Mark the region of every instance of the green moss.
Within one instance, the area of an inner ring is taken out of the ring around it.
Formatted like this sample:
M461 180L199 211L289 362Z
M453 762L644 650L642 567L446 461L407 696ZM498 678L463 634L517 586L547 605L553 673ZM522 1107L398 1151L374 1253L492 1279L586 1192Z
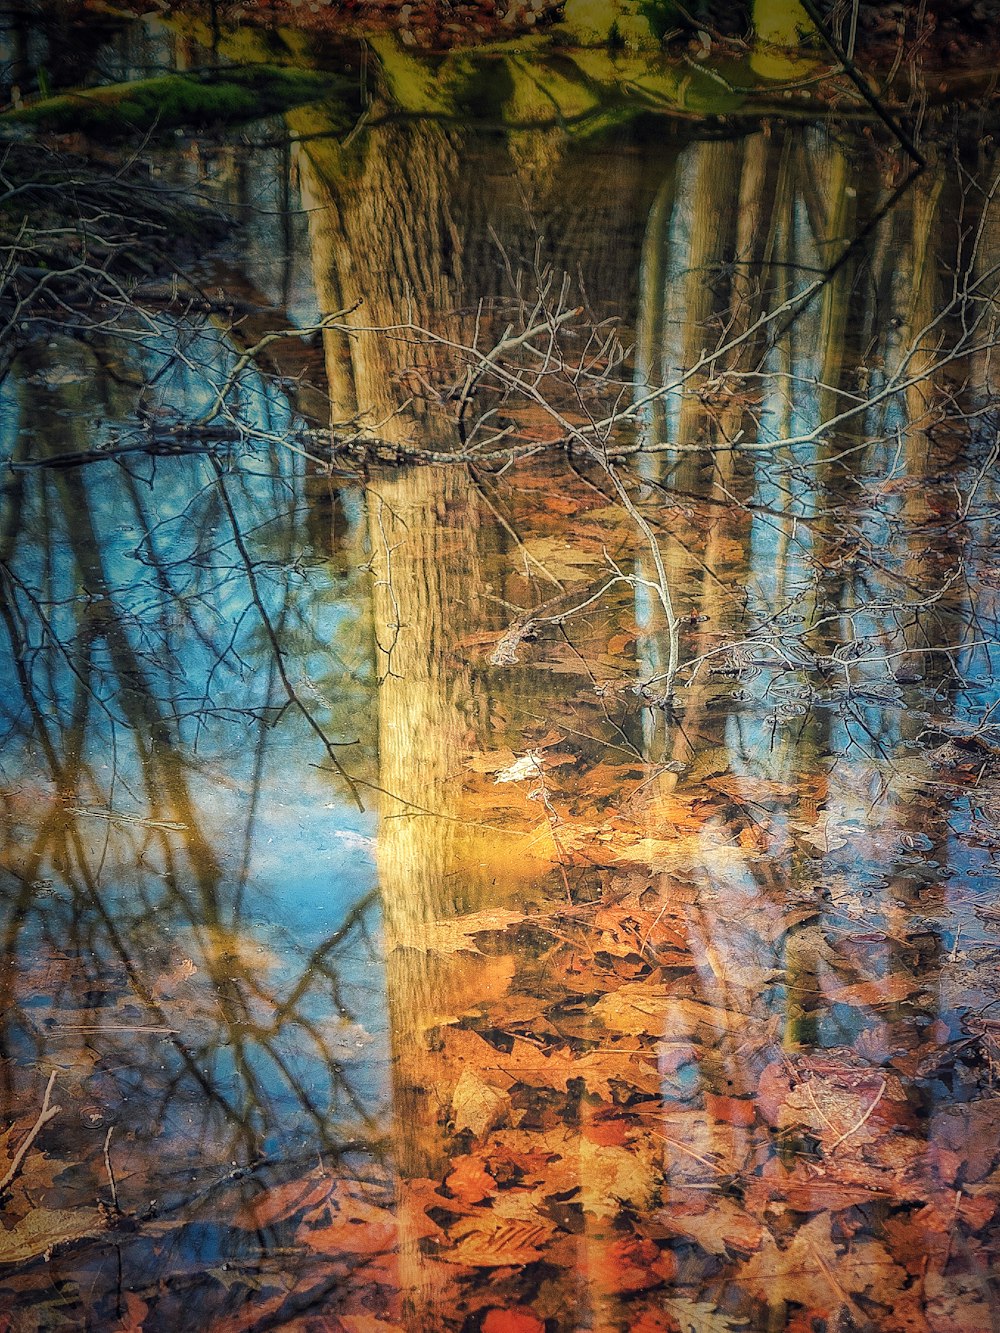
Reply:
M596 110L600 104L599 95L571 61L554 58L541 62L512 57L508 61L512 84L511 94L504 109L506 122L512 125L523 123L552 121L564 122L578 119Z
M592 143L599 143L633 124L640 118L642 113L638 108L626 106L610 107L589 117L568 129L574 142L579 144Z
M377 56L386 85L386 92L396 107L412 114L454 116L458 112L454 100L454 85L450 79L441 77L441 59L417 55L406 50L394 35L380 35L370 39L370 45Z
M293 110L289 113L287 122L290 133L301 142L322 178L328 181L337 179L344 173L346 162L360 150L360 146L345 150L340 143L344 131L339 119L340 107L336 104L316 103Z
M561 33L584 45L633 50L657 45L658 39L641 0L566 0L559 26Z
M761 78L781 82L795 79L810 73L815 67L815 52L810 52L809 47L818 42L818 34L807 13L798 0L753 0L753 17L756 40L751 57L751 69Z
M473 120L494 121L498 118L501 108L511 96L512 84L508 58L494 55L491 51L483 55L463 52L453 52L441 63L440 76L447 87L449 97L457 112Z
M66 93L46 99L20 111L5 113L0 122L27 124L55 133L81 131L95 138L118 139L137 134L165 132L180 128L214 127L257 119L330 95L335 89L347 94L350 81L308 70L296 70L270 66L249 66L218 71L168 75L140 81ZM341 121L346 127L351 118L346 106L341 109Z
M600 48L572 52L572 59L582 73L603 91L605 98L613 96L634 106L637 110L646 109L676 110L707 115L719 115L739 109L744 99L700 70L673 66L663 59L640 56L619 56Z
M176 34L186 42L207 50L214 48L218 61L239 66L285 64L301 54L297 49L293 29L264 27L248 24L222 26L217 45L214 40L211 25L206 19L176 9L160 21L163 26Z

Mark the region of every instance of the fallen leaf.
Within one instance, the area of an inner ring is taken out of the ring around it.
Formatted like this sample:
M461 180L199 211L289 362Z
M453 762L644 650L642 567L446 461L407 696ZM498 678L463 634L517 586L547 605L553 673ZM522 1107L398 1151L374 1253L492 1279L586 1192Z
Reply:
M482 1333L545 1333L545 1324L536 1317L532 1311L523 1307L507 1309L492 1308L487 1314L482 1324Z
M322 1226L302 1225L296 1234L297 1240L315 1251L335 1257L383 1255L396 1249L398 1241L398 1226L394 1214L388 1209L372 1205L345 1192L329 1210L333 1220Z
M731 1319L719 1312L715 1306L708 1302L701 1302L678 1296L671 1296L662 1300L666 1313L674 1317L682 1330L697 1330L697 1333L733 1333L734 1330L747 1328L744 1320L740 1319Z
M476 1204L496 1193L497 1183L484 1167L482 1161L476 1156L466 1155L455 1159L452 1170L445 1180L446 1187L455 1198L466 1204Z
M529 1042L517 1039L505 1063L505 1069L520 1082L530 1087L555 1089L566 1092L570 1081L580 1079L589 1092L605 1100L612 1098L612 1083L618 1082L654 1094L660 1089L660 1077L656 1066L635 1051L628 1049L617 1050L605 1048L599 1051L579 1054L568 1047L543 1050Z
M38 1207L22 1218L11 1231L0 1230L0 1263L21 1263L44 1254L62 1244L98 1234L103 1228L102 1216L94 1209L58 1210Z
M763 1239L764 1229L761 1223L750 1210L724 1197L707 1199L704 1191L689 1191L693 1198L687 1199L678 1191L672 1191L668 1206L658 1214L658 1222L666 1234L692 1240L708 1254L724 1257L731 1248L749 1255L758 1249Z
M705 1106L707 1113L715 1119L720 1120L732 1125L747 1127L755 1123L756 1117L756 1107L751 1099L722 1096L707 1092L705 1096Z
M647 1290L673 1278L677 1272L677 1260L670 1251L661 1251L653 1241L636 1237L624 1237L605 1247L591 1249L588 1259L588 1270L598 1291L621 1294Z
M494 780L497 784L516 782L538 778L543 772L541 757L537 751L530 751L508 767L496 773Z
M881 1243L874 1241L853 1241L842 1254L832 1241L830 1214L823 1213L803 1224L784 1249L768 1234L761 1248L742 1268L738 1280L755 1296L772 1304L783 1301L793 1302L825 1315L834 1316L847 1309L858 1322L865 1322L854 1298L877 1286L880 1303L891 1305L894 1293L904 1285L905 1275Z
M595 1217L613 1217L619 1213L623 1205L639 1210L651 1207L656 1202L662 1181L661 1152L647 1139L632 1143L628 1148L596 1144L582 1137L578 1149L580 1181L585 1212Z
M482 953L472 937L479 934L504 932L509 926L524 922L525 913L497 908L448 919L431 922L421 926L420 931L407 940L407 947L448 954L459 951Z
M134 1292L125 1292L125 1311L120 1320L118 1327L119 1333L142 1333L143 1322L149 1311L149 1306Z
M909 999L924 988L924 983L902 971L895 971L888 975L865 982L841 987L826 994L825 998L829 1003L868 1008L877 1008Z
M519 1266L534 1262L539 1258L554 1229L552 1225L541 1221L485 1217L460 1235L451 1249L442 1252L440 1257L447 1262L479 1267L496 1267Z
M507 1117L511 1105L510 1096L487 1084L473 1069L467 1067L463 1072L455 1088L452 1098L452 1115L454 1131L457 1135L468 1128L476 1139L480 1139Z
M314 1171L305 1177L274 1186L242 1205L235 1214L234 1225L244 1230L258 1230L273 1226L305 1208L313 1207L330 1193L330 1181L322 1172Z
M344 1333L404 1333L403 1327L399 1324L387 1322L370 1316L340 1314L338 1318L340 1327Z

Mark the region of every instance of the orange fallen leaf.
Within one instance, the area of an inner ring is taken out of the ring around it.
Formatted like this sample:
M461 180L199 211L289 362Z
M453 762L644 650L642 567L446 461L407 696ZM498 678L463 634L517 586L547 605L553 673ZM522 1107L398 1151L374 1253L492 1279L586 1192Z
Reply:
M545 1327L544 1323L536 1317L532 1311L523 1307L507 1309L493 1308L487 1314L482 1325L482 1333L544 1333Z
M331 1219L326 1225L312 1226L305 1224L298 1229L296 1239L315 1251L335 1257L374 1255L382 1255L394 1250L398 1242L398 1225L394 1214L387 1208L371 1204L347 1187L331 1195L329 1205L322 1212Z
M677 1271L677 1261L671 1251L662 1251L652 1240L633 1237L625 1237L612 1243L595 1254L591 1253L588 1260L588 1267L598 1289L610 1293L620 1294L647 1290L673 1278Z
M481 1219L461 1235L451 1250L443 1252L440 1257L447 1262L479 1267L496 1267L519 1266L533 1262L539 1258L552 1233L552 1226L529 1219L499 1219L495 1221L488 1216Z
M706 1093L705 1098L706 1112L715 1119L736 1126L748 1127L756 1121L756 1109L753 1101L745 1098L735 1098Z
M143 1322L149 1311L149 1305L133 1292L126 1292L125 1297L125 1309L119 1324L119 1333L142 1333Z
M395 1323L391 1323L366 1315L342 1315L338 1316L343 1333L404 1333L402 1326Z
M907 1000L923 988L924 983L920 979L912 977L903 972L894 973L865 982L838 988L827 996L828 1002L866 1008L875 1008Z
M235 1215L234 1224L241 1229L257 1230L276 1225L301 1210L315 1206L323 1200L330 1191L330 1181L317 1170L305 1177L292 1180L268 1189L262 1194L242 1205Z
M394 1248L397 1240L396 1222L388 1220L376 1223L366 1223L356 1219L336 1220L328 1226L316 1228L304 1228L298 1233L297 1240L305 1242L312 1250L335 1257L382 1254Z
M495 1193L497 1189L497 1183L484 1167L480 1159L470 1154L455 1159L453 1170L446 1178L445 1185L454 1197L461 1202L470 1205L478 1203Z

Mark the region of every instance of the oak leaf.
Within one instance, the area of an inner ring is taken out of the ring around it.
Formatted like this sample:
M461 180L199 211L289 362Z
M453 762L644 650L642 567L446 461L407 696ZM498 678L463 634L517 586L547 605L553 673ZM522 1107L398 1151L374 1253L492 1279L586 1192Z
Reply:
M664 1036L674 1040L690 1039L697 1035L708 1036L738 1031L746 1027L746 1015L697 1001L677 997L673 992L674 987L653 981L622 984L616 991L603 996L594 1006L594 1011L607 1029L634 1035Z
M662 1182L661 1153L647 1140L640 1140L626 1148L596 1144L585 1138L579 1140L579 1166L583 1205L586 1215L594 1217L612 1217L617 1215L623 1206L641 1210L651 1207L656 1202Z
M749 1254L758 1249L764 1236L764 1226L750 1210L725 1197L707 1198L704 1191L690 1191L690 1198L686 1198L678 1191L671 1191L669 1205L656 1216L658 1225L666 1234L692 1240L709 1255L725 1256L730 1249Z
M372 1217L336 1213L332 1222L325 1226L300 1228L297 1234L298 1241L307 1245L312 1250L335 1257L379 1255L395 1250L398 1239L398 1228L395 1218L386 1211Z
M488 933L502 933L511 925L525 921L525 913L495 907L453 918L426 923L412 939L407 939L407 946L431 952L450 953L460 951L482 953L473 936Z
M661 1251L652 1240L629 1236L615 1241L605 1247L591 1247L588 1256L588 1271L598 1292L622 1294L647 1290L673 1278L677 1271L677 1260L670 1251Z
M683 1296L671 1296L662 1300L665 1313L677 1320L679 1327L686 1332L697 1329L697 1333L735 1333L736 1329L743 1330L746 1326L743 1320L733 1320L718 1311L714 1305L708 1302L695 1301Z
M660 1082L657 1068L634 1051L626 1048L619 1050L605 1048L599 1051L578 1054L568 1047L545 1051L529 1042L517 1039L504 1068L528 1087L552 1088L566 1093L570 1080L581 1079L588 1092L605 1100L611 1100L614 1081L652 1093L659 1092Z

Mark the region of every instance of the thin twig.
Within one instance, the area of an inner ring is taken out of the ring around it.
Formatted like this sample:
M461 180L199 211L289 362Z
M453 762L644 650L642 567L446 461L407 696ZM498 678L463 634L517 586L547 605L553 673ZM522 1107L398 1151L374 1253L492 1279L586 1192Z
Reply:
M118 1197L117 1186L110 1158L110 1144L114 1128L112 1124L108 1129L103 1148L104 1162L112 1197L112 1203L115 1213L121 1213Z
M830 1153L860 1129L868 1120L878 1105L886 1091L887 1085L884 1079L878 1092L869 1107L859 1120L850 1128L842 1133L829 1147L826 1151Z
M31 1147L44 1125L61 1112L61 1105L50 1106L50 1099L57 1076L57 1071L53 1070L48 1081L39 1115L15 1154L10 1166L0 1182L0 1196L8 1189L18 1174Z

